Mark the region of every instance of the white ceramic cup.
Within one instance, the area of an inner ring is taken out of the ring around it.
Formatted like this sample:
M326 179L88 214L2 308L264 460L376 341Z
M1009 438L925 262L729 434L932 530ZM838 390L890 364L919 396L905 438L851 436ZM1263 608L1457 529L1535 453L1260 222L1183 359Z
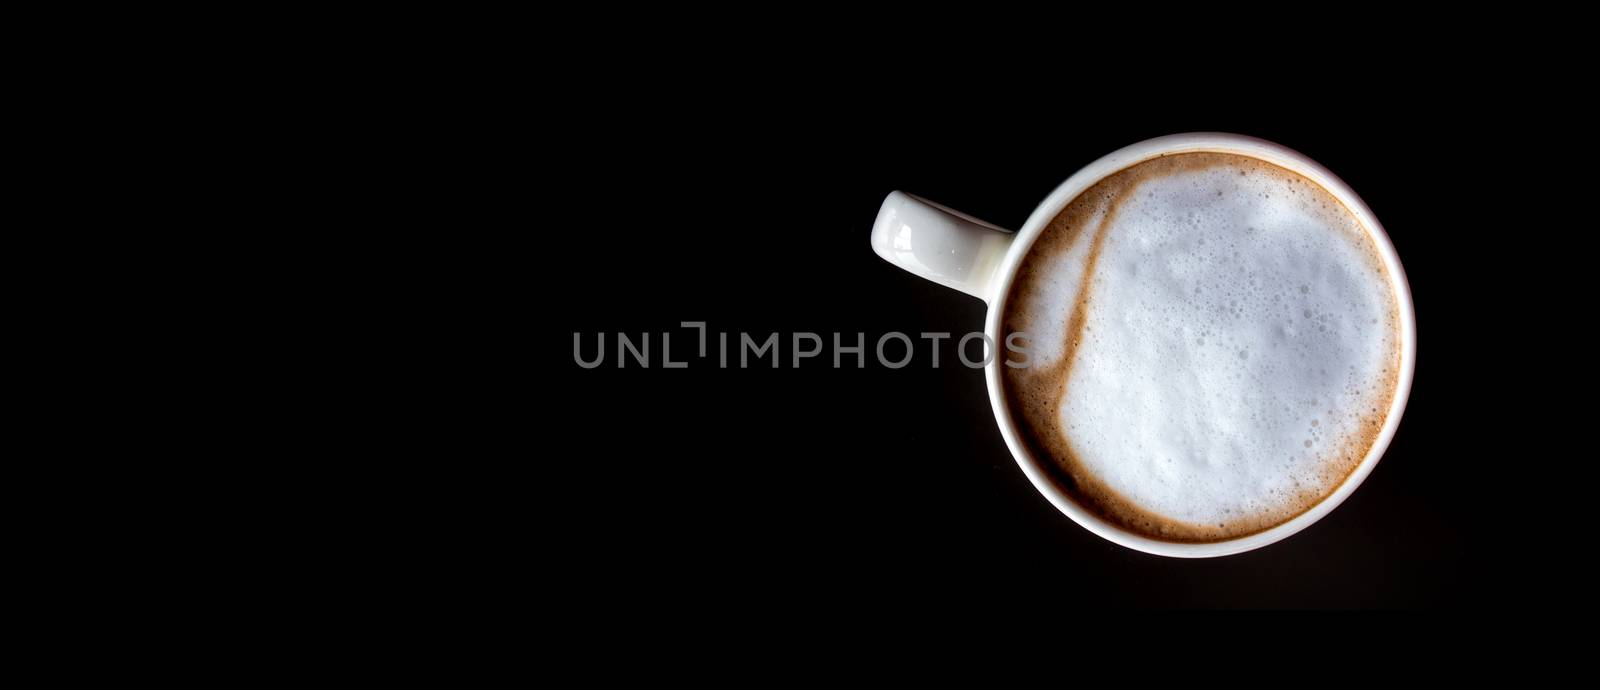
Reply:
M1409 287L1391 241L1371 211L1343 181L1308 157L1282 146L1252 137L1217 133L1192 133L1160 137L1133 144L1096 160L1063 182L1033 211L1020 231L1013 233L939 205L898 191L890 193L881 207L872 232L872 248L882 258L914 274L983 299L989 305L984 327L990 344L1004 342L1000 324L1011 282L1042 229L1075 197L1101 179L1144 160L1179 152L1224 152L1253 157L1296 172L1320 185L1346 206L1370 233L1393 283L1400 321L1400 368L1395 393L1380 434L1359 465L1336 490L1318 504L1289 521L1259 533L1212 543L1177 543L1152 539L1120 528L1083 509L1057 487L1040 465L1054 460L1034 457L1020 441L1000 387L1003 356L991 356L985 370L990 401L1007 445L1030 481L1055 507L1088 530L1115 543L1152 554L1176 557L1212 557L1245 552L1282 540L1316 522L1342 503L1373 470L1391 441L1405 407L1413 377L1415 358L1415 315Z

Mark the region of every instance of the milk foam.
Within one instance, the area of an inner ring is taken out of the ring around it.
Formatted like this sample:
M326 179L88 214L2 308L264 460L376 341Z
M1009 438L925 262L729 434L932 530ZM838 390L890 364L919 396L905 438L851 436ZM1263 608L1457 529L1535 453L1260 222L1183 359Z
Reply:
M1338 486L1368 450L1392 397L1398 356L1394 292L1368 232L1329 192L1295 173L1252 159L1226 154L1185 154L1136 165L1084 192L1040 237L1010 296L1006 329L1027 332L1032 338L1033 368L1005 372L1015 410L1083 494L1110 518L1151 535L1180 540L1218 540L1265 529L1304 511Z

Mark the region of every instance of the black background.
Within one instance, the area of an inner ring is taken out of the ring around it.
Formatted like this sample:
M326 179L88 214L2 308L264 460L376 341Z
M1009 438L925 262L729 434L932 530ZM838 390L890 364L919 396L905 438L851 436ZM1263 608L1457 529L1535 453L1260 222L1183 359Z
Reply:
M1401 84L1362 94L1317 88L1045 96L1005 84L961 93L912 75L883 74L850 86L801 74L774 75L760 86L737 80L687 80L669 69L570 86L540 114L555 124L522 140L533 175L508 233L532 225L531 241L509 258L510 321L533 324L532 391L522 392L533 450L516 482L515 535L530 529L541 574L559 576L573 594L636 610L835 610L1153 608L1455 608L1522 601L1536 549L1505 538L1503 481L1491 470L1497 438L1473 411L1483 387L1470 376L1483 339L1468 324L1471 300L1485 288L1472 272L1491 224L1482 206L1462 204L1483 189L1484 156L1459 142L1490 123L1473 115L1477 92L1462 84ZM868 351L865 368L832 369L829 354L789 367L789 333L865 333L869 348L883 332L981 331L985 308L981 301L919 279L880 260L867 245L872 221L886 193L903 189L1014 230L1052 189L1079 168L1112 150L1150 137L1190 131L1238 132L1285 144L1321 162L1353 186L1386 226L1407 271L1418 315L1418 363L1409 406L1386 456L1363 485L1331 515L1285 541L1241 555L1192 561L1149 556L1097 538L1052 508L1021 473L997 430L981 371L958 366L948 341L934 370L924 343L906 369L884 369ZM783 367L717 368L717 333L779 334ZM616 333L650 334L652 368L616 367ZM573 362L574 333L590 352L603 331L609 350L604 367L586 371ZM713 336L711 358L695 357L696 334L680 321L705 321ZM660 367L663 332L686 370Z

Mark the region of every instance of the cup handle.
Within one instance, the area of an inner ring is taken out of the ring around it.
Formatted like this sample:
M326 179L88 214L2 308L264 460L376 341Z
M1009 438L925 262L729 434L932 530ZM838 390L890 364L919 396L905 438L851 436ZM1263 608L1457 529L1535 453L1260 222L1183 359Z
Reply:
M871 240L874 251L885 260L913 274L990 302L997 298L994 274L1015 237L1012 232L910 194L894 190L884 200L875 222Z

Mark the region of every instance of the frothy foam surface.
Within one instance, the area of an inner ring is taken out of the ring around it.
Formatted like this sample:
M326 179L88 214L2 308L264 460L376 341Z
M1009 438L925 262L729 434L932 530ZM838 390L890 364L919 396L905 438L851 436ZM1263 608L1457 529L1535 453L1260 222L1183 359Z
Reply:
M1398 316L1393 287L1370 234L1335 197L1304 176L1256 159L1225 153L1188 153L1144 161L1102 180L1071 202L1046 228L1031 249L1006 301L1004 329L1030 335L1031 367L1002 370L1009 406L1032 453L1059 468L1056 479L1076 501L1113 523L1151 537L1175 541L1215 541L1254 533L1287 521L1324 499L1350 474L1374 442L1394 394L1399 360Z

